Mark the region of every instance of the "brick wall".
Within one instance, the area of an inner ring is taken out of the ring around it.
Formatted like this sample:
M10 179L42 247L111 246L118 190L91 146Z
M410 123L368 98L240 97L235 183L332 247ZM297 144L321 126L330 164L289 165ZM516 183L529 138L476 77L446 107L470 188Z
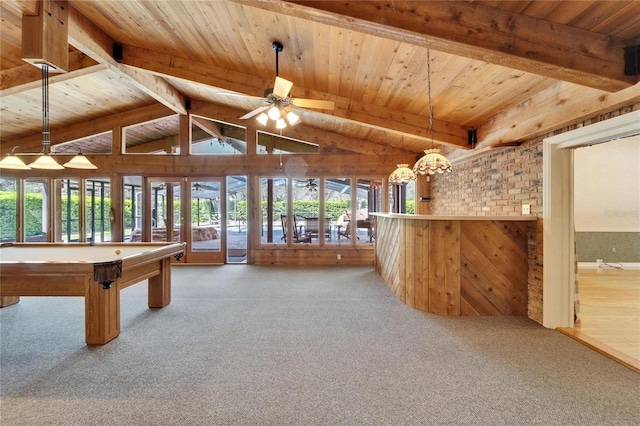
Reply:
M542 246L543 238L542 211L543 193L542 184L543 162L542 143L543 139L635 110L640 109L640 104L637 104L604 114L535 138L516 146L497 148L454 164L454 170L451 174L437 175L431 178L431 190L430 213L436 215L472 215L476 216L489 215L521 215L521 206L528 203L531 207L531 214L538 217L537 222L532 222L529 228L529 275L528 282L529 290L528 317L542 324L543 305L542 301L543 257Z

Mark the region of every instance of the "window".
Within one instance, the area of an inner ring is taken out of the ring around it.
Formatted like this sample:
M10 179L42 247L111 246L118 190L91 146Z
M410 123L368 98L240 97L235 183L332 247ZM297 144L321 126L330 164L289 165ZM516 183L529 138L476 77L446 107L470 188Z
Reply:
M390 184L388 188L389 211L395 213L400 213L415 214L415 191L416 185L414 180L404 185L396 185Z
M288 232L292 234L291 242L323 245L371 245L375 239L375 218L370 213L383 211L383 178L315 177L291 178L261 178L262 243L289 244ZM292 186L287 197L287 183ZM287 210L287 199L292 204ZM293 213L290 221L288 212ZM354 188L353 182L358 183Z
M51 152L59 154L76 154L80 152L84 154L112 154L112 131L101 133L84 138L51 146Z
M30 178L23 181L24 189L24 216L23 241L28 242L48 242L49 200L47 192L47 178Z
M261 243L285 244L286 221L287 209L287 178L262 178L260 181L261 222Z
M373 243L375 232L374 228L375 218L369 214L372 212L381 211L382 201L382 179L377 179L358 178L357 182L355 222L356 240L358 244Z
M325 229L325 242L334 244L347 242L351 237L347 224L350 219L351 209L351 179L347 178L328 178L324 180L324 209ZM327 224L329 227L329 234L326 234L326 230Z
M55 236L54 241L59 242L80 242L80 237L79 222L81 197L80 196L80 184L78 179L54 179L55 202L55 222Z
M86 221L85 225L86 233L86 241L91 242L107 242L112 241L110 211L112 206L111 202L110 179L89 179L85 181L85 191Z
M127 176L123 178L124 201L123 205L124 227L124 241L131 241L133 233L141 235L142 229L142 177L138 176Z
M227 190L227 263L245 263L247 259L247 181L246 176L228 176L226 184Z
M191 115L191 136L190 153L194 155L229 155L246 154L247 150L246 135L246 129L244 128L202 117Z
M17 223L16 221L18 216L17 212L17 183L15 179L0 178L0 242L12 242L16 241L17 231Z
M319 197L319 179L315 178L295 178L293 182L292 200L293 204L293 224L298 229L294 230L298 233L297 240L303 242L318 243L320 234Z
M131 126L124 128L123 141L123 154L179 154L179 115L174 115L156 120Z
M263 132L258 132L257 139L258 154L315 154L319 153L319 145L314 144Z

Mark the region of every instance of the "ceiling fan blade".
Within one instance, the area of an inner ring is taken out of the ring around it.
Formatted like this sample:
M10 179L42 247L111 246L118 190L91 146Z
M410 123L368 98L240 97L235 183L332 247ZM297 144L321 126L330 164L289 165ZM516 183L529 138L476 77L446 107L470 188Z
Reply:
M232 92L222 91L218 91L217 94L227 96L236 97L240 97L252 99L265 99L262 97L248 95Z
M297 99L291 99L290 103L298 107L306 108L321 109L331 110L334 109L335 105L333 101L320 100L312 99L301 99L295 98Z
M276 76L273 92L274 95L279 98L286 98L288 95L293 85L293 83L283 78L277 77Z
M265 105L267 106L262 106L255 109L240 117L238 118L241 119L248 119L266 110L271 106L269 105Z

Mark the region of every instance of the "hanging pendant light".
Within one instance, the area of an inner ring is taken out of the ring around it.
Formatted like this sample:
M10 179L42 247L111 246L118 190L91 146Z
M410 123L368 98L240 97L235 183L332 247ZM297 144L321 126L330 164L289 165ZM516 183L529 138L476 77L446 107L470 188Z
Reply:
M37 160L30 164L31 169L55 170L61 170L65 168L61 165L47 153L43 153L45 154L40 155Z
M31 168L30 166L25 164L15 153L16 150L21 147L17 146L12 148L11 152L4 158L0 162L0 168L18 170L30 170Z
M69 161L62 165L67 168L84 169L97 169L97 167L93 164L86 158L82 152L81 152L75 156Z
M440 153L440 149L434 148L423 151L426 154L418 160L414 166L413 171L417 174L426 175L424 174L432 175L436 173L452 172L452 164L447 158Z
M42 64L42 99L43 121L43 129L42 133L43 137L42 144L42 155L38 157L38 159L29 166L32 168L38 169L55 170L64 169L64 167L57 163L50 155L50 137L49 114L49 89L48 72L49 68L48 64Z
M433 133L434 122L433 113L431 93L431 84L430 77L431 73L430 68L430 50L427 48L428 96L428 104L430 128L430 136L432 148L424 151L425 155L416 162L413 168L413 172L422 175L432 175L437 173L452 172L452 164L447 158L440 153L440 149L434 148Z
M88 169L98 169L81 152L62 166L51 156L49 112L49 65L45 63L43 64L36 64L42 68L42 103L43 119L42 142L42 148L40 152L36 154L32 153L25 153L24 155L38 155L38 159L27 166L15 153L16 149L21 148L18 146L13 148L10 154L5 157L0 163L0 168L8 169L21 170L39 169L44 170L61 170L65 168Z
M390 183L400 185L405 184L411 181L415 181L417 178L414 172L410 169L408 164L398 164L396 169L390 175L388 179Z

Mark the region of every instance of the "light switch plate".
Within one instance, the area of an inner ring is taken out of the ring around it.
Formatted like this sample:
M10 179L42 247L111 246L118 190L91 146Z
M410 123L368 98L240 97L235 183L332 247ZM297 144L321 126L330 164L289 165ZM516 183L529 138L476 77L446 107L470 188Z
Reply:
M522 207L522 214L525 215L529 215L531 213L530 206L529 204L523 204Z

